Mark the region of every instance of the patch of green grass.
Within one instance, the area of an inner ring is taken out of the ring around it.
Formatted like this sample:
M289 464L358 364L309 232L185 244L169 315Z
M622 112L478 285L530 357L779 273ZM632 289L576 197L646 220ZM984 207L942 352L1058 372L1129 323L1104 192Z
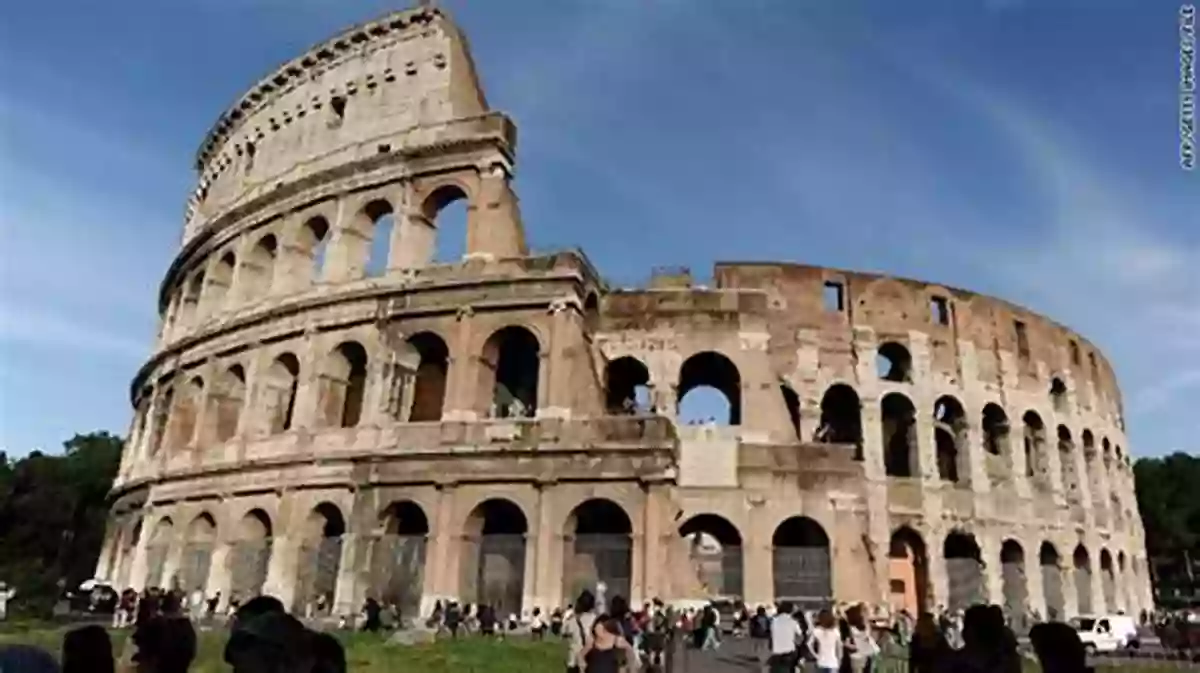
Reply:
M348 668L354 673L387 673L412 671L426 673L559 673L563 668L565 660L564 646L558 642L534 642L518 639L502 641L467 638L411 646L389 645L381 635L347 632L336 634L345 646ZM0 625L0 644L29 644L43 648L58 656L66 627L16 623ZM229 669L221 660L227 633L222 629L198 632L199 653L189 673L228 673ZM124 651L128 630L111 632L118 656Z

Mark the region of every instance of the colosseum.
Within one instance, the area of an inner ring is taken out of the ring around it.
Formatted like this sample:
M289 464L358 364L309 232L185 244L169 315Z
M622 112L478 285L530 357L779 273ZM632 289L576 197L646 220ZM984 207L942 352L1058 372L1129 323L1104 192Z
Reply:
M1016 613L1058 617L1151 607L1150 585L1117 383L1107 359L1081 335L1006 301L926 282L791 263L717 263L706 286L682 269L652 272L643 288L611 288L581 250L531 254L513 186L517 127L487 103L465 38L443 10L421 5L350 29L280 66L223 113L196 155L197 187L188 202L182 244L160 287L161 326L153 352L131 384L134 419L111 498L111 515L97 573L120 587L175 586L236 599L269 592L296 610L352 613L368 595L425 614L439 598L490 604L510 613L563 605L582 588L599 584L635 602L739 597L748 603L858 601L919 609L993 601ZM459 199L467 205L465 255L447 264L433 259L440 212ZM704 385L725 396L729 416L698 423L680 421L679 402Z

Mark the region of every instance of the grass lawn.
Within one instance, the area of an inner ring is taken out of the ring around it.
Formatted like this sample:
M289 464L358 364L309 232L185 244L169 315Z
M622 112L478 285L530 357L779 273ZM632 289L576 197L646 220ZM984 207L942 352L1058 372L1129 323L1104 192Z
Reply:
M381 635L350 633L338 634L346 649L348 668L354 673L414 672L431 673L561 673L566 657L560 642L534 642L517 639L501 642L471 638L453 641L445 640L433 644L409 646L387 645ZM22 643L42 647L58 656L66 628L42 624L16 623L0 625L0 645ZM227 633L222 629L199 632L199 654L189 673L228 673L229 667L222 662L222 651ZM129 631L113 632L114 647L120 654Z

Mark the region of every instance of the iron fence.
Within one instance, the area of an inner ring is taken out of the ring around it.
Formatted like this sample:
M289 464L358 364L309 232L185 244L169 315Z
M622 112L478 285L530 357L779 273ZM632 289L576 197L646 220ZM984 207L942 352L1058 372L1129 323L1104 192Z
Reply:
M319 540L306 542L301 545L294 605L294 610L299 614L309 614L310 608L316 606L323 597L326 608L331 610L336 587L342 551L342 537L327 537Z
M205 591L211 567L213 548L211 543L190 543L184 546L179 573L180 588L189 594L197 590Z
M463 601L477 605L488 605L494 608L497 615L520 614L523 596L526 546L525 536L520 534L493 534L464 538L462 561Z
M423 588L424 568L428 541L424 536L385 535L371 542L369 585L374 596L385 605L391 604L399 607L402 615L414 615L419 612Z
M819 609L828 605L832 599L832 583L830 553L827 547L774 547L773 552L774 592L776 601L788 600L805 609Z
M628 535L595 534L591 535L579 535L567 539L563 548L570 551L565 560L564 575L564 597L575 597L584 589L595 591L598 584L602 582L606 587L605 596L610 599L614 596L630 597L632 569L632 540Z
M983 569L982 564L979 560L971 558L946 558L945 563L948 580L949 595L947 606L951 611L964 610L974 604L984 602L985 598L983 592Z
M227 556L228 569L230 577L230 598L242 601L261 594L266 581L271 554L272 541L269 537L261 540L243 540L232 543Z

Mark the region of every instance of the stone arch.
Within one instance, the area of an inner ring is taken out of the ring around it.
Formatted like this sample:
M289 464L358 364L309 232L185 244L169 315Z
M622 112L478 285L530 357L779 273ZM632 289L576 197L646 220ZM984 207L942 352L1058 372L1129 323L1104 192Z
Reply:
M1009 419L1003 408L995 403L988 403L983 407L982 416L983 443L986 451L992 455L999 456L1007 453L1009 443L1010 431Z
M1126 555L1124 551L1119 551L1117 555L1117 565L1116 570L1117 592L1127 613L1134 613L1136 602L1130 589L1131 583L1129 579Z
M428 518L421 505L411 500L397 500L390 503L379 515L380 536L372 542L370 594L384 605L393 604L399 606L401 615L419 615L423 590L428 539L431 531Z
M1025 560L1025 550L1018 540L1009 538L1002 543L1000 554L1003 606L1010 620L1011 627L1021 633L1027 628L1028 588Z
M1104 609L1108 612L1116 612L1118 607L1117 602L1117 589L1113 557L1107 548L1102 548L1100 554L1100 560L1101 582L1104 601Z
M1049 390L1049 396L1053 410L1060 414L1068 412L1068 390L1064 381L1058 377L1052 378Z
M726 518L716 514L705 513L692 516L679 527L679 534L687 544L689 564L689 570L695 574L704 595L687 597L696 599L737 598L743 596L743 570L742 537L736 526Z
M483 379L480 388L491 392L489 416L497 418L535 417L537 409L540 360L540 343L532 331L522 326L512 325L497 330L485 341L481 358Z
M291 429L293 422L300 376L300 364L295 355L289 352L284 352L276 356L266 371L262 384L262 396L264 404L264 415L267 420L268 434L278 434Z
M239 429L241 413L246 399L246 377L243 367L239 364L233 364L225 370L219 379L215 399L215 433L217 442L224 442L236 436Z
M297 239L297 253L298 265L301 270L305 271L309 284L319 283L324 280L329 247L331 242L331 228L326 218L320 214L307 219L301 227Z
M251 301L266 297L272 289L279 247L277 237L271 233L267 233L258 238L248 253L244 255L238 276L239 293L247 300Z
M620 595L628 601L632 584L632 560L633 526L628 514L620 504L605 498L592 498L577 505L567 518L564 539L563 596L575 596L585 588L609 598ZM597 589L602 583L606 589L602 592Z
M237 266L237 255L231 250L227 250L220 256L210 272L208 279L209 305L218 311L222 309L232 287Z
M583 325L585 335L589 338L599 330L601 317L598 294L594 292L589 292L585 298L583 305Z
M830 386L824 393L821 403L821 421L813 439L818 442L823 442L855 445L861 455L862 435L861 401L853 387L842 383Z
M230 592L230 600L238 600L243 603L247 600L261 594L266 580L273 544L273 530L270 517L264 509L254 508L244 514L235 527L234 534L227 559L228 571L231 579Z
M737 426L741 424L742 403L741 390L742 383L740 373L735 364L724 354L713 351L702 351L692 355L685 360L680 368L677 390L677 413L682 420L702 420L706 417L721 418L720 412L713 413L712 402L702 402L693 406L687 399L691 393L716 400L713 391L724 397L727 409L726 418L718 423ZM706 388L708 393L699 391Z
M1046 610L1046 619L1050 621L1062 621L1065 617L1065 598L1063 592L1063 572L1060 554L1052 543L1044 540L1039 551L1039 563L1041 572L1045 606Z
M492 498L479 503L468 516L464 524L463 547L459 557L462 568L460 596L464 602L492 606L499 615L520 614L524 590L524 575L528 526L527 519L521 507L512 501L504 498Z
M1046 447L1046 427L1040 416L1034 411L1030 410L1023 415L1023 443L1026 465L1026 474L1041 491L1049 490L1049 462Z
M197 323L201 316L199 310L205 284L205 270L200 269L191 276L186 283L182 295L182 305L185 323L192 324Z
M419 358L413 384L412 400L408 421L413 422L441 421L444 410L449 368L449 349L444 340L437 334L427 331L415 334L408 338L407 342L416 352Z
M169 578L163 577L168 554L175 535L173 520L168 516L164 516L157 521L152 530L146 548L146 565L147 571L145 587L150 588L168 588L164 584Z
M199 376L193 376L186 385L182 394L175 397L175 406L171 413L172 439L171 444L173 448L183 448L191 445L195 438L200 419L200 411L203 407L205 395L205 383L203 378Z
M886 475L896 477L914 477L920 474L916 432L916 410L909 398L902 394L893 392L884 396L881 402L881 423L884 451L884 459Z
M876 372L879 379L887 381L902 383L912 383L912 358L908 348L899 343L889 341L881 344L878 348L876 356Z
M470 239L472 234L469 225L472 200L469 189L454 181L441 184L432 189L422 202L421 209L421 216L427 224L426 234L430 237L423 248L429 251L420 263L452 263L463 259L472 248Z
M983 588L983 563L980 548L973 535L961 530L952 530L944 540L943 553L948 581L949 595L947 606L950 611L963 610L984 600Z
M152 457L156 455L167 437L171 416L174 406L174 387L168 383L161 390L151 424L151 434L148 453Z
M929 610L930 598L929 563L927 547L921 535L909 526L901 526L894 531L889 542L889 590L891 607L896 611L906 610L912 615L919 615Z
M334 348L326 357L322 371L320 390L321 406L324 426L348 428L357 426L362 418L368 371L368 357L365 348L359 343L352 341L346 341Z
M1082 615L1093 614L1092 577L1090 557L1086 548L1083 544L1078 544L1073 553L1074 582L1076 591L1076 602L1078 613Z
M340 508L326 500L316 505L309 513L300 531L301 539L297 571L295 600L293 611L302 615L319 614L323 608L330 611L333 607L342 554L343 538L346 532L346 523Z
M358 228L370 238L366 245L363 275L369 278L383 276L389 267L393 233L395 229L395 215L391 203L384 199L376 199L367 203L360 212Z
M1065 425L1060 424L1057 428L1057 443L1059 454L1061 478L1063 489L1071 501L1078 503L1080 498L1080 488L1074 442L1069 428Z
M936 456L939 478L956 484L967 471L966 460L967 452L967 423L965 411L961 403L954 396L944 395L936 400L933 412L933 422L935 434Z
M788 600L805 609L815 609L826 606L832 600L832 573L830 540L823 527L815 520L802 516L793 516L784 520L775 528L772 539L773 558L774 594L776 601Z
M652 403L650 392L650 377L648 368L641 360L633 356L623 356L607 362L605 369L605 402L607 414L634 414L649 411Z
M207 512L202 512L191 521L186 532L179 576L181 589L189 596L198 589L207 595L207 587L212 558L218 536L217 525L213 516Z

